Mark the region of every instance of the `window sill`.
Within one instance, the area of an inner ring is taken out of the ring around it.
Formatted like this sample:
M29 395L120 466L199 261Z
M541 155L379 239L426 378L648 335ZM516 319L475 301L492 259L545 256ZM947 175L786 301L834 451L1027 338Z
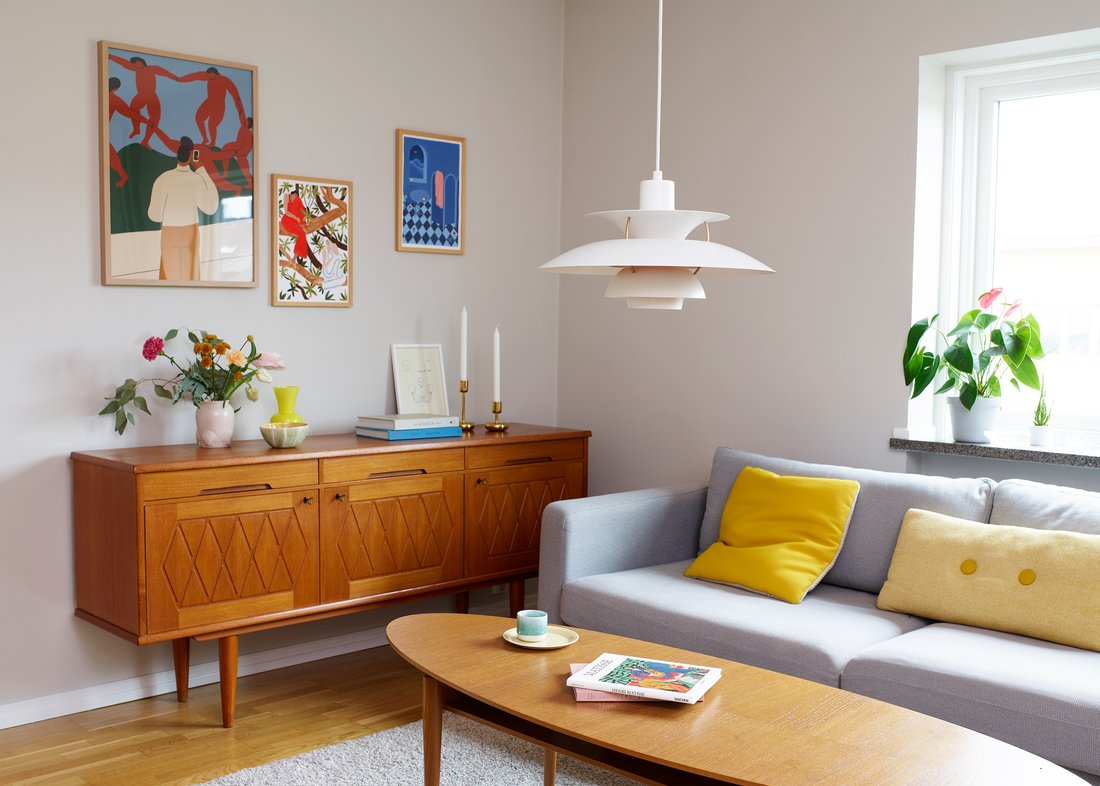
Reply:
M891 449L915 452L1017 461L1077 467L1100 468L1100 435L1095 432L1054 430L1050 445L1041 447L1031 445L1028 429L1018 429L1004 428L993 433L993 440L989 443L967 443L936 439L891 438L888 445Z

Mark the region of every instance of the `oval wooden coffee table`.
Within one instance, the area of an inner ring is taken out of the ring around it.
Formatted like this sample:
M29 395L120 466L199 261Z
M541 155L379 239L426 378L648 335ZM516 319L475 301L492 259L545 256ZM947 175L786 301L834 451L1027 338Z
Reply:
M895 784L1083 785L1085 781L1040 757L971 730L880 701L789 676L680 649L581 629L578 643L558 650L522 649L506 642L501 634L515 623L509 618L456 614L419 614L396 619L386 629L392 648L424 674L424 727L425 785L439 784L442 713L444 708L545 747L545 782L553 785L557 751L648 783L681 785L730 783L751 786L801 786L823 784L842 786L888 786ZM565 683L571 662L588 662L604 651L721 667L724 674L699 705L659 702L578 703Z

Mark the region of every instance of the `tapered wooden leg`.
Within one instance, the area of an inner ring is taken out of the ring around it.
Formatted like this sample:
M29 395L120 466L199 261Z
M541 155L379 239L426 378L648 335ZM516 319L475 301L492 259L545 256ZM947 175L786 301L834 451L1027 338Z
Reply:
M443 686L433 678L424 675L423 682L423 723L424 745L424 786L440 786L440 767L443 697Z
M510 616L516 616L517 613L524 608L525 602L525 583L523 579L518 579L510 582Z
M172 639L173 657L176 685L177 701L183 703L188 702L189 672L190 638Z
M544 786L555 786L556 772L556 751L550 748L544 748Z
M219 639L219 667L223 726L230 729L234 723L235 702L236 698L238 663L238 637L234 635Z
M467 614L469 611L469 592L460 592L455 594L455 604L456 612L462 614Z

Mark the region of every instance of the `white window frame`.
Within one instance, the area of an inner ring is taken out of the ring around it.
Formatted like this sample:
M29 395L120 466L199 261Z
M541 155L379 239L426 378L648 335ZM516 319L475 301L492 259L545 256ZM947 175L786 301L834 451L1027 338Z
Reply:
M999 101L1100 88L1100 29L922 57L918 98L918 136L913 280L913 321L938 312L938 324L950 326L993 285L994 211L997 113ZM950 433L944 397L926 393L909 404L908 435L946 439Z

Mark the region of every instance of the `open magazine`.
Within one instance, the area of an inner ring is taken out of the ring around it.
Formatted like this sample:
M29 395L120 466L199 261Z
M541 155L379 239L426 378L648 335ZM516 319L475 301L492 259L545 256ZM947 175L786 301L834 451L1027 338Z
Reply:
M604 653L567 679L567 686L647 698L693 704L697 702L721 676L722 669L607 653Z

